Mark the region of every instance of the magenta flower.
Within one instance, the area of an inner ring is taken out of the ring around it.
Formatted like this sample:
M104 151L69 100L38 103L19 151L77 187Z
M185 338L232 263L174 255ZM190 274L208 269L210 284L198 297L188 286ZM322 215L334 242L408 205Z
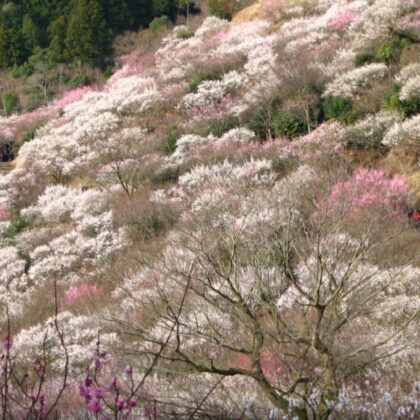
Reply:
M84 385L87 387L90 387L93 383L93 379L89 377L86 377L84 381Z
M136 399L132 398L127 400L127 406L131 409L137 406L137 402Z
M129 364L127 365L126 365L125 369L125 373L129 375L131 375L133 373L133 369L131 365Z
M98 387L95 391L95 395L96 399L99 399L97 400L103 399L104 395L104 390L103 392L102 388Z
M87 407L88 410L94 413L98 413L100 412L102 408L101 409L100 401L96 399L91 399L88 404Z
M6 339L3 343L3 348L6 350L10 350L12 347L13 343L11 339L10 338Z
M80 396L84 397L89 400L91 400L93 396L92 389L88 387L87 388L84 384L80 384L82 385L79 385L79 390Z
M109 386L108 385L108 390L111 391L113 391L117 389L118 388L117 385L117 379L115 378L113 378Z
M123 399L119 399L117 402L116 406L118 411L123 411L126 407L126 403Z

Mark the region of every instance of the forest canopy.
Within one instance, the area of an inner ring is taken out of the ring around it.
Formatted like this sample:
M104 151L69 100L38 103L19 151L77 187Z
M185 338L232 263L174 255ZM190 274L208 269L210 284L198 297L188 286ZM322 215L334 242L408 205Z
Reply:
M115 36L127 30L135 30L141 27L147 27L154 18L165 15L174 20L177 13L181 12L188 2L181 0L13 0L0 0L0 69L22 65L39 49L45 50L54 62L80 62L95 66L103 64L104 58L110 54L112 42Z

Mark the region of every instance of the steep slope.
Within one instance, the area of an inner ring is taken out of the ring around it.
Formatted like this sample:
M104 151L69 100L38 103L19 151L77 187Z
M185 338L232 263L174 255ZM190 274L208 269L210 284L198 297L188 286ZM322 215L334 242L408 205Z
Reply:
M15 143L18 164L0 179L0 319L5 342L3 384L14 382L29 368L28 382L10 388L1 403L5 412L18 417L24 413L79 418L86 414L103 418L298 418L414 418L419 414L418 389L411 388L418 378L419 300L420 293L419 224L414 216L419 195L420 139L420 33L419 6L415 0L265 1L244 11L232 23L209 16L198 29L177 26L154 52L134 50L104 86L78 89L37 112L0 119L0 143ZM41 389L35 400L26 391L32 383Z

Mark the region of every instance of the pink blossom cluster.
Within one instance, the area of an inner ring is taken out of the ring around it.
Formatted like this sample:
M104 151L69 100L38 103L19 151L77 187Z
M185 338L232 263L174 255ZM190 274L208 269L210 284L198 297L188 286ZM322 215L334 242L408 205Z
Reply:
M63 302L65 306L72 306L77 302L86 298L91 297L95 297L101 295L103 291L100 286L89 284L83 283L76 286L71 287L64 295Z
M54 106L59 109L61 109L68 105L78 101L82 99L87 93L98 89L92 86L84 86L79 88L78 88L65 92L62 97L54 102Z
M339 13L328 22L328 27L330 30L337 31L342 31L347 29L356 18L356 14L352 12L346 11L344 12Z
M346 217L356 217L371 209L376 209L381 212L388 212L392 216L398 218L402 218L402 209L397 205L399 197L404 196L409 192L409 186L407 180L402 176L391 177L386 173L380 170L358 169L350 180L337 182L332 189L326 204L329 210L344 212ZM320 204L321 208L325 204Z

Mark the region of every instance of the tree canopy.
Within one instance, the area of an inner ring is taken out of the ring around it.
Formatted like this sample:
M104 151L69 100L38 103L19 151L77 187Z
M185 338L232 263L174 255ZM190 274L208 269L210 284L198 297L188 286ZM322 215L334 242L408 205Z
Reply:
M5 68L21 65L33 54L36 48L48 49L53 52L57 62L70 61L79 61L93 65L101 65L103 60L110 51L112 42L115 36L127 30L134 30L140 27L146 27L156 17L165 15L172 19L176 16L177 8L181 6L178 0L0 0L0 68Z

